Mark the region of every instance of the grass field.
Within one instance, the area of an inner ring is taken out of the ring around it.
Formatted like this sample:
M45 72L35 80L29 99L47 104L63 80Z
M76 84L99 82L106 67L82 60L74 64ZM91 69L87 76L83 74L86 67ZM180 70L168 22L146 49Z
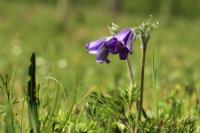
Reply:
M40 88L41 110L40 114L42 119L45 115L45 105L48 104L48 97L52 98L55 92L54 83L48 83L47 77L55 78L62 84L68 99L67 105L62 101L60 109L69 110L69 106L73 103L74 98L74 93L77 87L77 97L76 102L80 110L83 110L84 102L86 99L82 97L87 94L89 90L97 91L106 95L110 94L117 88L123 88L129 86L129 80L127 74L127 67L125 62L118 60L118 57L112 56L108 56L111 60L111 64L96 64L95 57L86 53L85 44L102 36L109 35L107 27L109 23L113 22L123 27L134 27L139 25L149 17L132 14L127 15L123 14L116 16L109 14L97 7L90 7L89 11L82 8L70 9L67 23L64 32L59 29L60 25L56 15L56 7L51 5L37 4L29 4L17 2L6 2L0 1L0 73L3 75L7 73L11 78L14 74L13 99L22 99L24 96L24 91L27 87L28 75L28 66L30 63L30 57L32 52L36 52L37 73L36 74L37 84L40 84ZM200 17L193 18L175 17L171 17L167 26L160 23L158 28L152 34L147 53L147 57L145 78L144 107L148 116L158 115L160 116L175 113L178 118L189 116L193 116L198 120L200 115L200 106L197 102L200 94L200 68L199 56L200 44L199 37L200 29L199 25L200 21ZM140 75L141 57L140 41L136 40L134 44L134 53L131 57L135 77L139 84ZM13 105L14 116L19 123L22 117L24 126L23 131L28 127L27 111L22 116L21 109L25 102L20 102ZM6 100L5 94L2 90L0 94L0 102L3 107ZM5 115L1 115L1 129L5 126L4 119ZM154 19L160 21L159 17L155 16ZM61 117L63 112L59 111ZM64 99L62 94L61 100ZM199 125L199 121L195 124ZM200 130L200 125L197 130Z

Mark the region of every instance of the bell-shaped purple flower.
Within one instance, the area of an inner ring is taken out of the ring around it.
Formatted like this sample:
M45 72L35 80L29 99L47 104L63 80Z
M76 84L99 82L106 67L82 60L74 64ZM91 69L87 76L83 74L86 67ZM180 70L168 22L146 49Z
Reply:
M129 29L124 29L121 31L112 38L106 42L106 46L108 47L110 53L115 54L119 54L120 59L122 60L126 60L129 53L131 54L133 50L132 49L133 42L135 38L135 32L133 30Z
M88 53L93 54L97 55L96 56L96 62L101 63L108 63L110 62L107 57L108 57L109 52L105 44L106 40L106 38L102 38L100 39L99 39L95 41L91 42L86 45L86 50L87 48Z
M129 29L124 29L114 36L110 38L102 38L91 42L86 45L86 50L87 48L88 53L97 55L96 56L96 62L101 63L108 63L110 62L108 58L109 53L114 54L119 54L119 58L122 60L126 60L128 56L129 52L131 54L133 50L132 49L133 42L135 38L135 33L133 30Z

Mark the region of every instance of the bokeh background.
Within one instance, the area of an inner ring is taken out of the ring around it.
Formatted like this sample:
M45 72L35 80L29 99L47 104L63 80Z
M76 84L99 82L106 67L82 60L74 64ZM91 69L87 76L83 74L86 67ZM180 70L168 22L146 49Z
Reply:
M147 56L147 62L145 82L145 101L153 97L163 98L169 96L175 89L180 95L187 92L188 96L185 100L191 99L186 105L195 106L194 100L197 92L200 87L200 56L199 58L200 42L199 36L200 30L200 0L0 0L0 72L3 74L7 73L11 76L14 73L16 97L20 97L27 84L29 59L32 52L36 52L37 58L37 83L41 84L46 80L45 78L49 76L53 77L62 83L67 93L71 91L78 85L78 92L85 92L91 88L104 92L108 92L118 87L127 86L129 83L125 62L120 60L115 56L109 56L111 64L97 64L95 61L95 56L87 54L84 45L103 36L109 36L110 34L107 27L112 21L122 27L136 27L153 15L153 19L159 21L159 27L154 31L149 44ZM140 70L140 62L141 56L140 43L139 38L134 44L135 51L131 58L135 76L139 84ZM147 107L151 105L146 104Z

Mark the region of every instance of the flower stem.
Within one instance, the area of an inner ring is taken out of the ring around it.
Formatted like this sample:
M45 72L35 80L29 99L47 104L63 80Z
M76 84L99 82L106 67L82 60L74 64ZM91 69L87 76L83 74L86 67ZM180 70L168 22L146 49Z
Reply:
M142 58L142 62L141 77L141 83L140 94L140 98L138 112L139 112L138 117L139 122L141 119L141 115L143 107L143 99L144 85L144 79L145 67L146 53L147 44L146 41L143 40L143 37L142 39L142 47L143 45L142 51L143 49Z
M129 58L127 56L127 62L128 70L130 81L132 86L134 86L135 83L132 69L131 63Z
M127 56L127 60L125 61L127 61L128 71L131 85L131 97L129 105L130 110L133 102L132 99L134 90L135 82L132 69L131 63L129 58Z

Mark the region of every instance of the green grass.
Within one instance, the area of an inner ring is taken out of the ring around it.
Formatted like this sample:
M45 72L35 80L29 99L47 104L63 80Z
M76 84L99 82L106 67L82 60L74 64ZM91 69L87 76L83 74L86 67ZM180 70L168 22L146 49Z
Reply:
M13 99L22 99L24 96L24 90L27 88L29 59L32 52L36 51L37 68L37 75L36 73L37 84L40 84L40 91L41 107L46 106L41 109L40 115L48 113L47 110L52 110L48 103L56 104L55 100L58 96L49 92L54 92L57 86L54 87L54 82L52 81L48 84L47 77L53 77L61 83L67 96L68 102L61 102L59 107L61 111L49 112L58 114L62 122L67 115L63 112L66 108L70 113L70 108L73 108L74 99L74 95L77 95L76 103L82 108L86 99L82 98L90 89L106 94L111 94L115 88L125 88L129 83L125 62L118 60L118 57L110 56L111 62L109 65L103 64L103 65L95 63L95 57L87 54L84 47L87 42L109 34L107 27L109 23L113 22L123 27L127 26L138 26L149 16L129 15L122 14L118 16L112 16L100 7L94 7L70 8L67 24L65 31L60 31L56 13L56 6L48 6L40 3L30 4L19 2L6 2L0 1L0 69L2 74L8 73L11 76L14 71ZM200 27L199 29L200 18L190 19L186 18L172 17L169 24L165 27L161 23L159 28L153 34L149 43L149 48L147 54L147 60L145 78L144 107L148 115L169 115L176 112L178 117L184 117L192 115L199 117L196 113L195 108L197 99L199 99L200 78L199 69L200 64L199 59L199 39ZM20 102L12 106L14 116L19 123L22 117L24 129L28 127L27 110L27 106L24 102ZM135 51L131 58L134 68L135 77L139 85L141 52L140 48L141 42L137 40L134 45ZM0 96L0 102L3 106L6 100L5 93L1 91ZM60 90L59 95L64 100L63 90ZM0 120L2 128L4 124L2 115ZM7 109L9 114L10 107L8 103ZM56 118L51 118L51 120L60 121ZM22 112L22 106L24 106L24 115ZM151 76L156 73L156 78ZM62 59L64 59L64 67L63 67ZM70 119L76 119L75 115ZM70 123L71 124L72 128L74 123ZM155 19L160 19L155 16Z

